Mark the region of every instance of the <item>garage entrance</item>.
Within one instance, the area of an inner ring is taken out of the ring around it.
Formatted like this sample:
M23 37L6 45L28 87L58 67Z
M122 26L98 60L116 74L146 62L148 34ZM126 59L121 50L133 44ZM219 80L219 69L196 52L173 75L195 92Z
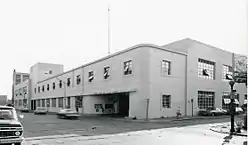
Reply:
M118 111L117 116L124 117L129 116L129 93L120 93L119 95L118 93L119 99L118 98L119 104L119 113Z

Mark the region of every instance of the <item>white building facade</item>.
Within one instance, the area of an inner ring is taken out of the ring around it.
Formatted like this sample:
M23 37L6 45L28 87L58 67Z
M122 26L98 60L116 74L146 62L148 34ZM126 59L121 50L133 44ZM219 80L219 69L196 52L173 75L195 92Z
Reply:
M94 115L105 114L117 114L121 116L125 116L141 118L156 118L164 116L176 116L176 113L179 109L183 115L196 115L199 109L214 107L224 108L227 106L224 102L225 97L230 91L226 74L229 74L230 69L232 62L232 53L189 39L185 39L164 46L160 46L149 44L140 44L79 67L63 73L63 65L43 63L38 63L30 68L30 72L28 92L29 99L28 106L32 111L38 107L45 107L51 112L57 112L61 108L71 108L75 109L82 114ZM238 100L240 105L244 104L246 92L246 88L244 84L236 84L235 87L239 95ZM16 85L15 90L19 88Z

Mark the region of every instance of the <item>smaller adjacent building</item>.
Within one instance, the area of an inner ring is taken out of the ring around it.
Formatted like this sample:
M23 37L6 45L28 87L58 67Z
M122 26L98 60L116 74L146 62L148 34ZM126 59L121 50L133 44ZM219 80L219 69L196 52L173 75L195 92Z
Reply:
M0 95L0 105L6 105L8 102L7 95Z

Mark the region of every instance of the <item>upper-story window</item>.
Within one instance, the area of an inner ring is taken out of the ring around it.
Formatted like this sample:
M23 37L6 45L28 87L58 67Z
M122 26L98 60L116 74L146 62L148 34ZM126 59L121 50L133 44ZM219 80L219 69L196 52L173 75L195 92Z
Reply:
M94 77L94 71L90 71L88 74L88 81L91 82L93 81Z
M47 91L49 91L49 84L47 84Z
M161 66L162 72L162 76L172 75L171 74L171 62L166 60L163 60Z
M212 80L216 79L215 78L215 62L210 61L202 59L199 58L198 61L198 77L201 78Z
M222 79L225 80L232 80L232 67L231 66L223 65L222 75Z
M103 76L104 74L104 79L108 79L110 76L110 67L108 66L106 67L104 67L104 73Z
M40 86L38 86L38 94L40 91Z
M19 95L22 95L22 88L20 88L19 91Z
M27 93L27 86L25 86L24 88L23 86L23 92L25 96Z
M53 91L55 88L55 82L53 82Z
M36 88L34 88L34 93L36 93Z
M18 96L18 91L16 89L15 93L15 96Z
M67 78L67 86L70 86L71 82L71 78Z
M171 95L162 95L162 107L165 108L171 108Z
M62 80L60 80L59 83L59 87L62 88Z
M124 75L128 75L132 74L132 61L130 60L125 62L124 63Z
M44 85L42 85L42 92L46 91L45 90Z
M79 84L81 83L81 79L80 75L77 75L76 79L76 83Z

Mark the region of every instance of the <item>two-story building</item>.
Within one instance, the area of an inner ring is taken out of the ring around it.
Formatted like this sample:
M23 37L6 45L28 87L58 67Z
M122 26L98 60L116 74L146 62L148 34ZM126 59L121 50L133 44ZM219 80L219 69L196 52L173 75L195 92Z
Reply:
M51 112L57 112L61 108L67 107L76 109L83 114L117 114L121 116L125 116L141 118L149 117L154 118L165 116L176 116L176 113L179 109L183 115L188 115L197 114L198 110L210 107L226 108L227 106L225 99L228 99L227 95L230 91L228 83L228 76L231 72L232 62L232 53L202 43L191 39L183 39L163 46L159 46L151 44L140 44L97 60L66 72L63 72L63 65L43 63L38 63L31 67L30 72L30 89L29 93L30 99L29 107L33 110L38 107L45 107ZM236 84L235 87L239 95L237 101L241 106L244 102L244 97L246 93L246 88L244 84Z

